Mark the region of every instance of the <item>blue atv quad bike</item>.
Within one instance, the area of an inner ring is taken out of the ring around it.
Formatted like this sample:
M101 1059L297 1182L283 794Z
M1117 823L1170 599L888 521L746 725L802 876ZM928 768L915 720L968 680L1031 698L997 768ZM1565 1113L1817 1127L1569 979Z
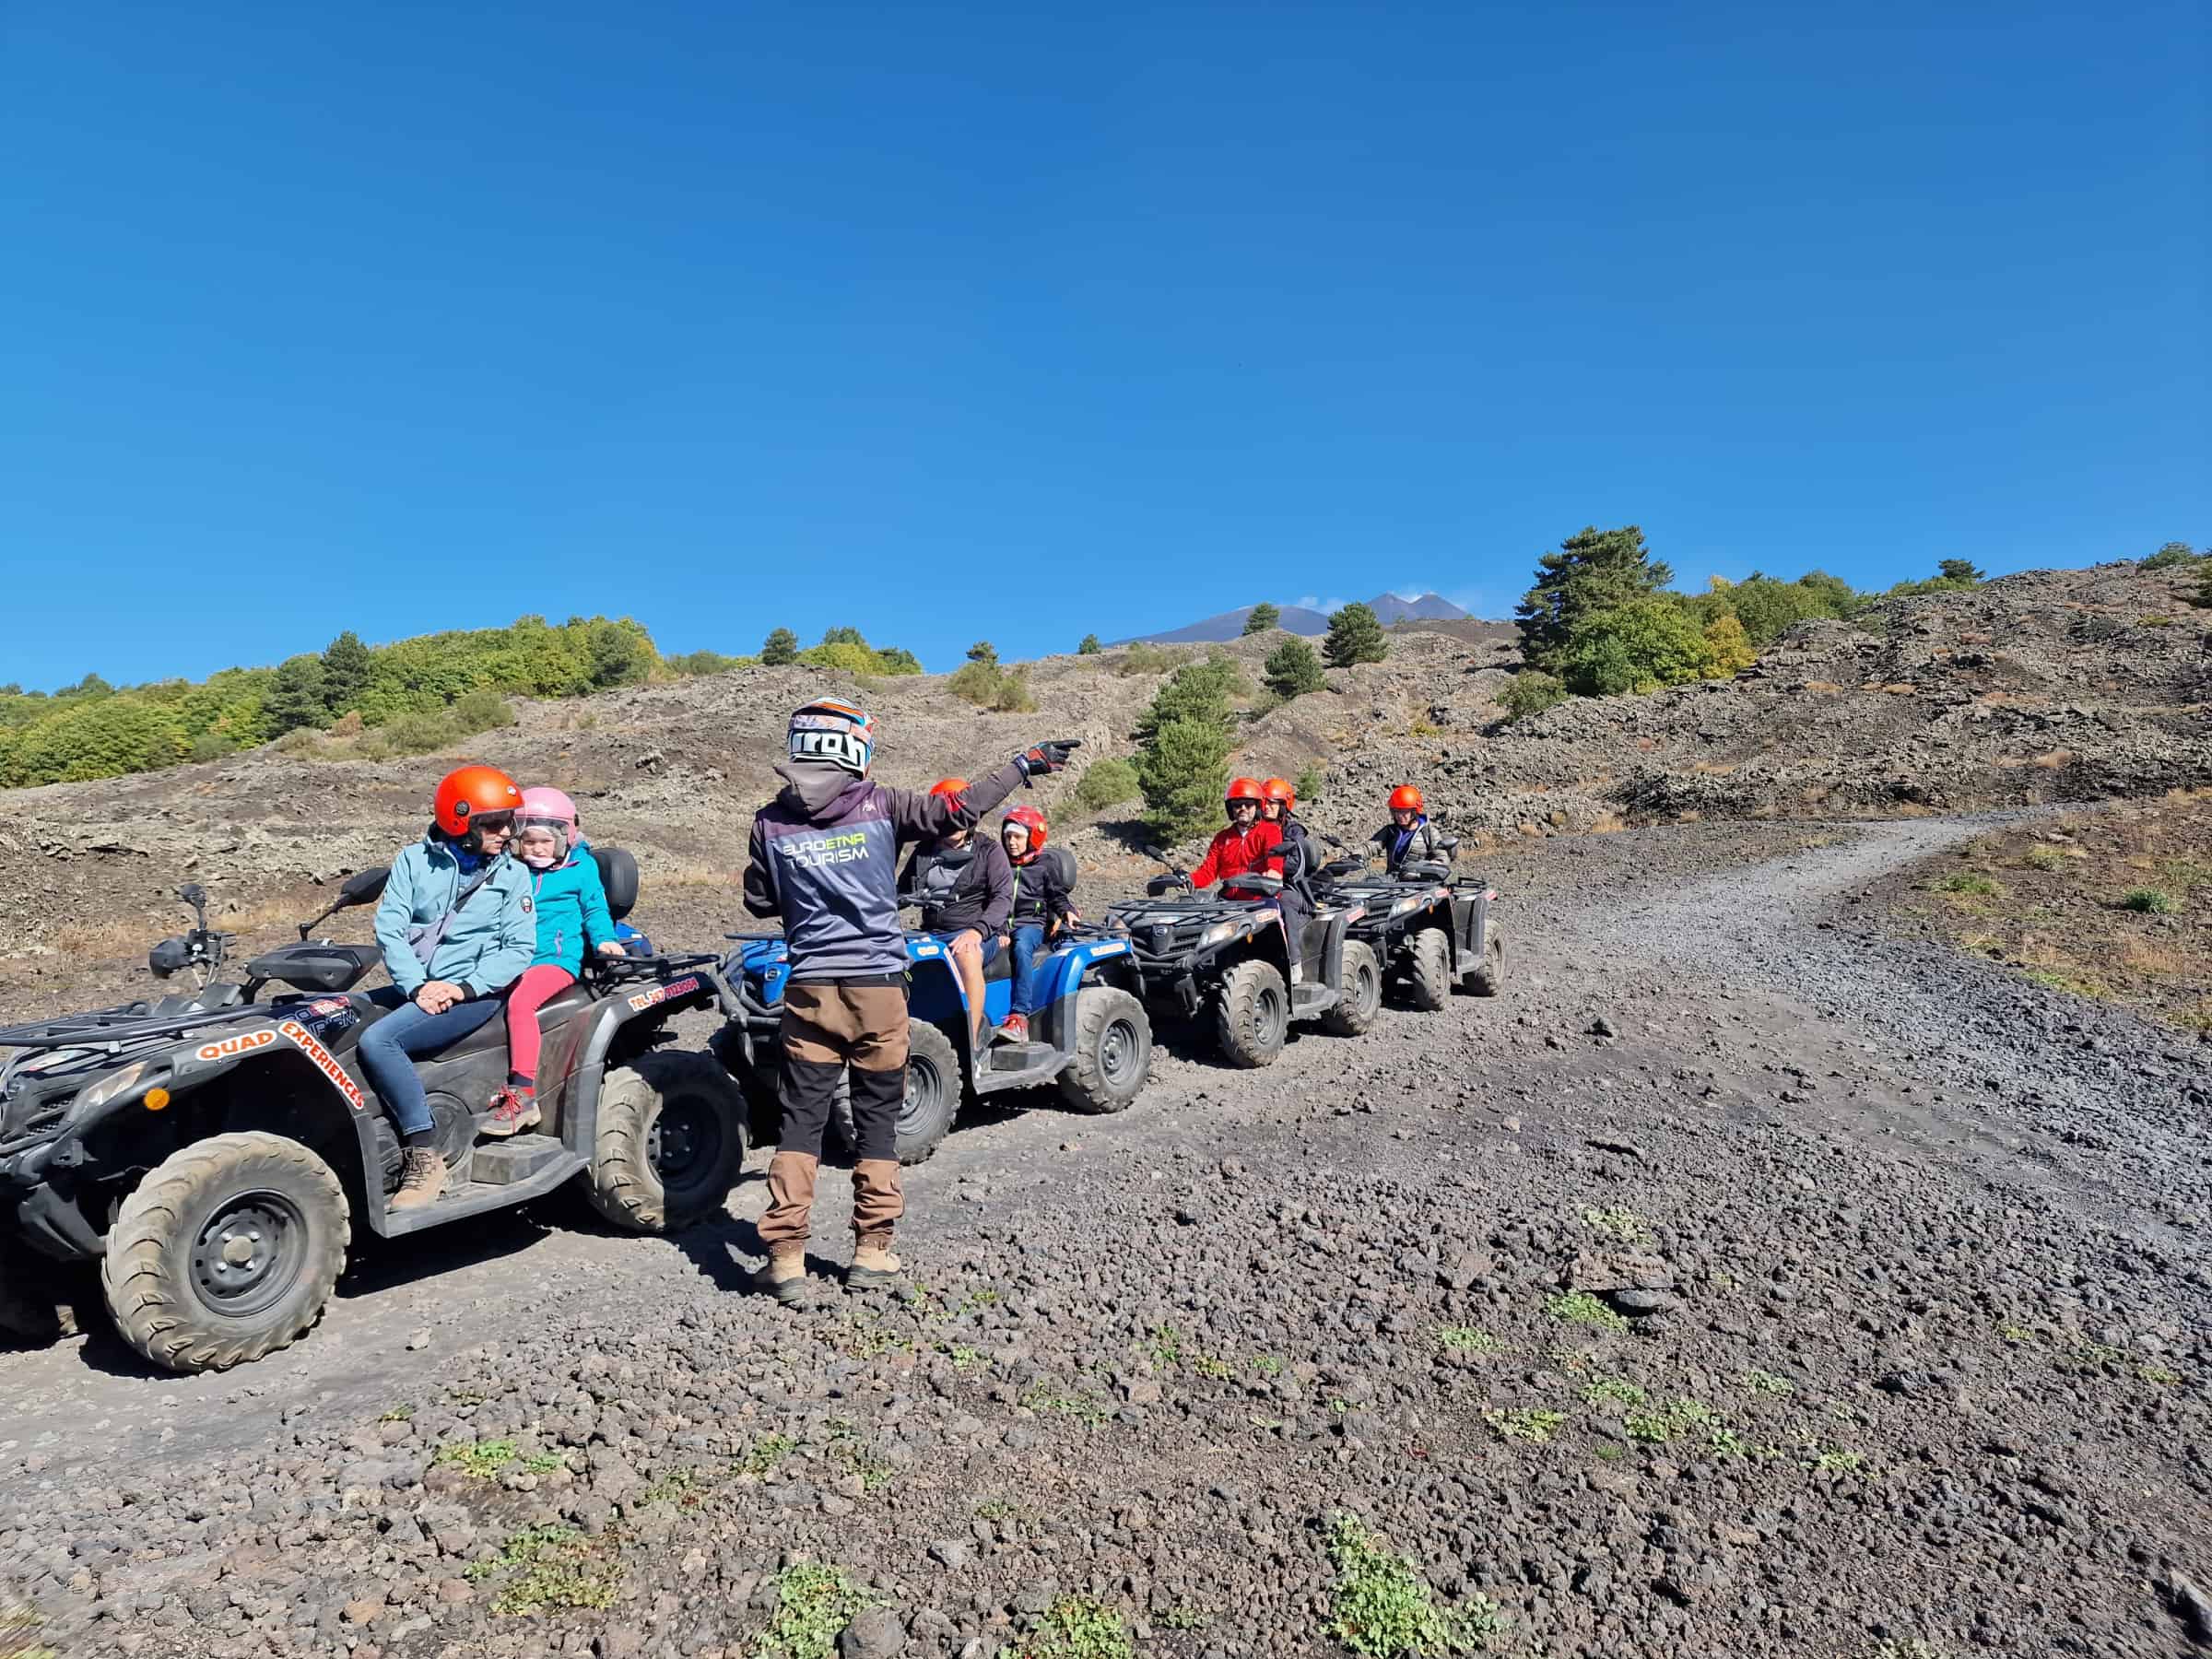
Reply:
M1128 940L1079 927L1065 934L1035 961L1037 1001L1027 1042L991 1042L980 1056L973 1050L969 1004L949 952L934 935L909 933L907 983L911 1020L907 1093L897 1127L896 1154L905 1165L925 1160L950 1129L963 1102L987 1095L1053 1084L1071 1109L1094 1115L1122 1112L1135 1100L1148 1077L1153 1038ZM777 1093L782 1003L790 972L785 942L781 935L732 935L738 946L724 962L724 975L741 1009L712 1041L712 1051L747 1092L753 1140L773 1142L781 1132ZM1007 1018L1012 990L1010 952L1001 951L985 971L985 1015L993 1030ZM853 1130L847 1094L841 1084L834 1119L850 1145Z

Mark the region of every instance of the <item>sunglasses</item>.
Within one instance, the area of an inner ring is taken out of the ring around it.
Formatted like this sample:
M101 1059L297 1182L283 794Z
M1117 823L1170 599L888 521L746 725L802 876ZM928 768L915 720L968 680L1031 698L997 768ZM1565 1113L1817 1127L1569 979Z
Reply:
M480 832L498 834L512 834L514 825L514 814L511 811L493 811L476 816L469 820L471 827Z

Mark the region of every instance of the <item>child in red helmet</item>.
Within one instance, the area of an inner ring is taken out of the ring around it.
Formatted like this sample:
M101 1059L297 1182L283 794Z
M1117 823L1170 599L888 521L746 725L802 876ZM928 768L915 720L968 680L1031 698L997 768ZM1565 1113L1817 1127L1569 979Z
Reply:
M1014 894L1009 924L1013 967L1009 1016L1000 1030L1014 1042L1029 1040L1028 1017L1035 1011L1033 971L1035 960L1049 938L1065 926L1081 921L1072 900L1073 863L1057 848L1047 848L1049 827L1045 815L1034 806L1020 806L1006 813L1000 839L1013 872Z
M429 1206L444 1192L449 1171L436 1147L435 1122L413 1058L446 1048L499 1015L503 993L527 968L536 941L527 871L506 853L523 794L509 776L488 766L470 765L448 773L434 792L433 822L423 839L395 856L373 921L385 968L405 1004L368 1026L357 1050L363 1068L398 1131L403 1147L401 1181L389 1207L402 1211Z

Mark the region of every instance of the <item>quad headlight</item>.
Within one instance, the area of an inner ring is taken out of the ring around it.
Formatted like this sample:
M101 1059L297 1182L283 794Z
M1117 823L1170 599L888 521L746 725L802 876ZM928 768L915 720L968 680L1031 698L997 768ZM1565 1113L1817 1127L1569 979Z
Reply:
M1231 920L1217 924L1209 927L1200 935L1199 944L1201 948L1212 947L1239 935L1244 930L1243 924Z
M90 1111L135 1090L139 1084L149 1079L149 1068L157 1065L150 1061L139 1061L125 1066L98 1080L81 1093L77 1104L80 1110ZM153 1074L158 1076L166 1071L166 1066L159 1066Z

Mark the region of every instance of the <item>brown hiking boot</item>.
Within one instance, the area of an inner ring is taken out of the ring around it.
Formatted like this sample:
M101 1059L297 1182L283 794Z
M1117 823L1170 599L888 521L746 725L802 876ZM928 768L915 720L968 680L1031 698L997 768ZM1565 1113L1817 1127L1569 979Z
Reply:
M782 1249L773 1252L755 1280L759 1288L773 1296L784 1307L802 1308L812 1304L812 1287L806 1271L804 1245L794 1248Z
M543 1118L534 1094L519 1094L510 1088L501 1089L489 1102L489 1115L478 1124L478 1135L489 1138L504 1138L538 1124Z
M853 1260L846 1277L846 1287L854 1289L895 1288L900 1282L901 1264L890 1249L891 1238L888 1232L861 1238L857 1241Z
M445 1192L448 1181L448 1167L439 1152L430 1148L407 1147L403 1150L402 1181L387 1205L390 1211L411 1210L429 1206Z

